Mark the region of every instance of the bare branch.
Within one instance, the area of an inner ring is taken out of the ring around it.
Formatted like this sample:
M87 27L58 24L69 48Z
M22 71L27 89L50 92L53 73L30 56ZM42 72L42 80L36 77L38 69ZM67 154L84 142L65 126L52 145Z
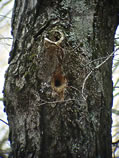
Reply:
M11 19L11 18L5 15L1 15L0 13L0 17L4 17L5 18Z
M3 4L0 8L0 11L5 7L11 2L13 1L11 0L9 0Z
M86 99L86 97L84 95L84 91L86 82L92 73L93 71L98 69L107 62L110 58L111 57L112 57L114 53L118 50L119 50L119 48L118 48L110 54L104 61L91 70L84 80L82 87L82 96L85 101Z
M9 37L0 37L0 40L10 39L14 39L13 38Z
M8 15L12 12L12 9L8 11L4 17L0 18L0 22L2 22L7 16Z
M112 108L112 113L117 114L115 115L119 115L119 110L113 109Z
M0 101L3 101L3 98L0 98Z
M8 125L8 123L1 119L0 120L0 121L7 125Z
M75 99L67 99L69 100L64 100L60 101L62 100L58 101L46 102L40 104L40 106L46 104L53 104L66 102L73 101L77 100Z
M112 142L112 145L118 145L119 141L118 139L116 142Z
M0 154L9 154L11 151L11 149L9 148L5 150L0 150Z

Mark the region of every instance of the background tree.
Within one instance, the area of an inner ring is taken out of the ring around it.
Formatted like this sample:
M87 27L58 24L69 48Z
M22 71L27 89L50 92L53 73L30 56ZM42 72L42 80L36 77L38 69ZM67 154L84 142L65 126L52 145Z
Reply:
M0 158L7 158L10 151L10 144L8 140L9 130L8 132L9 126L4 123L3 120L7 122L7 117L5 111L4 113L3 96L2 90L3 92L4 79L4 75L6 68L7 70L8 63L7 65L8 61L9 51L10 51L12 40L10 39L12 39L10 35L11 33L10 34L11 16L13 4L13 1L11 0L3 0L5 1L0 1Z
M118 22L119 2L115 0L109 1L104 0L100 1L72 0L73 1L60 0L38 1L29 0L29 2L16 0L14 7L12 25L13 42L10 59L9 60L10 65L6 74L6 80L4 90L4 99L5 109L8 115L8 119L10 128L10 138L12 150L11 154L13 158L44 158L48 157L53 158L67 158L71 157L74 158L78 157L93 158L97 157L106 158L106 157L111 158L111 116L112 94L112 56L114 41L114 35Z
M118 103L118 99L119 91L118 93L119 87L119 79L118 77L119 71L118 67L119 63L118 54L119 56L119 51L118 51L114 54L113 65L113 69L112 67L113 73L113 100L112 115L112 121L113 119L112 124L112 146L113 156L111 157L119 157L119 132L118 134L119 120L118 122L119 118L119 114ZM118 27L115 35L115 48L118 49L119 47L119 38Z

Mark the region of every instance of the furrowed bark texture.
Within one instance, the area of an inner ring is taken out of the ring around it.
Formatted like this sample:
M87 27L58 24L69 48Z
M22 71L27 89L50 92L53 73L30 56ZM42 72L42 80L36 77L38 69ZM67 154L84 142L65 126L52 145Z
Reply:
M13 43L11 53L10 51L9 67L6 73L6 79L4 89L4 97L5 111L7 112L10 130L10 134L9 138L11 143L12 152L10 157L17 158L102 158L111 158L111 117L112 95L112 57L96 70L95 67L102 63L113 51L114 39L114 35L118 22L117 14L119 5L114 1L99 0L95 1L85 0L46 0L42 1L30 0L16 0L14 6L12 24ZM93 71L84 84L83 83L90 71ZM82 86L83 88L83 95L82 92Z

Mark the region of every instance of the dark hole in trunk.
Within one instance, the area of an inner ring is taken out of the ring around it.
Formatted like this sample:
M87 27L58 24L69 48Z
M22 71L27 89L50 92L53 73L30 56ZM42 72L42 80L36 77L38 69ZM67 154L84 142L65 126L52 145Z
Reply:
M55 82L55 86L57 87L61 86L61 84L60 80L56 79Z

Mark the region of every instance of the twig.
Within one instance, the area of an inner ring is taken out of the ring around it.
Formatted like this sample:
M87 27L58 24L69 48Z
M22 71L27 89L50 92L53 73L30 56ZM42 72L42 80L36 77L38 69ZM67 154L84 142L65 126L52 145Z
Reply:
M0 17L2 17L6 18L11 19L10 17L3 15L0 14Z
M80 92L77 88L73 86L68 86L71 88L77 91L78 92Z
M92 73L93 71L98 69L103 65L109 60L111 56L113 56L114 53L118 50L119 50L119 48L118 48L110 54L104 61L91 70L84 80L83 82L82 89L82 96L85 101L86 99L86 97L84 95L84 91L86 82Z
M119 39L119 37L117 37L115 38L113 39L115 40Z
M115 115L119 115L119 110L113 109L112 108L112 113L117 114Z
M84 66L88 66L90 64L103 59L107 58L107 55L106 57L102 57L95 59L92 61L91 61Z
M8 37L0 37L0 40L11 39L12 40L14 38Z
M0 18L0 22L2 22L7 16L8 14L9 16L10 12L12 12L12 9L8 11L4 17ZM5 16L6 16L6 17L5 18Z
M0 98L0 101L3 101L3 98Z
M93 70L91 71L90 72L86 77L84 80L82 87L82 96L85 101L86 99L86 97L84 95L84 90L86 82L90 75L92 74Z
M41 103L40 106L46 104L53 104L66 102L73 101L77 99L67 99L69 100L59 101L47 102Z
M119 86L116 86L112 88L116 89L114 88L119 88Z
M117 142L112 142L112 145L117 145L119 142L119 140L115 141Z
M8 124L8 123L1 119L0 120L0 121L6 124L7 126Z
M11 149L9 148L5 150L1 150L0 148L0 154L9 154L11 151Z

